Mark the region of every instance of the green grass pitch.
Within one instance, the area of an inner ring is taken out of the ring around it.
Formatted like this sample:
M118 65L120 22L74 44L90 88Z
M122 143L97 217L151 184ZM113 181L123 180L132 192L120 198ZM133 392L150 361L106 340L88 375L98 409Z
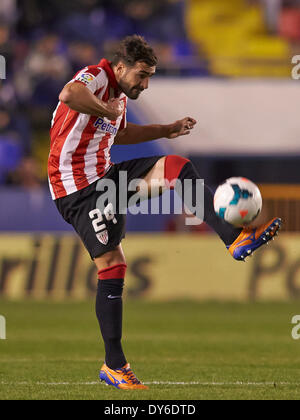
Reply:
M0 340L0 399L52 399L145 400L259 399L300 399L300 340L293 340L291 335L292 327L291 320L294 315L300 314L300 303L271 303L257 304L176 302L170 303L150 303L126 300L124 304L124 347L128 360L137 376L151 387L146 391L121 391L98 383L98 372L103 360L103 346L99 336L93 301L81 303L23 302L13 303L0 300L0 314L6 316L7 328L7 340Z

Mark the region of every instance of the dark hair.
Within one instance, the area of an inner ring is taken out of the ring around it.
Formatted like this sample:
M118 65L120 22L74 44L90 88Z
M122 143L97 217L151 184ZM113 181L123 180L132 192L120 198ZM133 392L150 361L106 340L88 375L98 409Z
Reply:
M156 66L158 60L153 49L146 41L142 36L137 35L133 35L127 37L121 41L119 48L115 52L112 61L112 65L117 65L122 60L126 65L130 66L134 66L136 62L142 61L143 62L150 66Z

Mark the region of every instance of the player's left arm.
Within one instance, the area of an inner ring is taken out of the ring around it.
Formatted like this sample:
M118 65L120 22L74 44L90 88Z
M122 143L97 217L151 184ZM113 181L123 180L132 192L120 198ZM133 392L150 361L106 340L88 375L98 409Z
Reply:
M128 123L125 129L119 131L115 138L114 144L123 145L136 144L158 139L162 138L173 139L183 135L188 135L194 127L197 121L190 117L187 117L168 125L148 125L144 126Z

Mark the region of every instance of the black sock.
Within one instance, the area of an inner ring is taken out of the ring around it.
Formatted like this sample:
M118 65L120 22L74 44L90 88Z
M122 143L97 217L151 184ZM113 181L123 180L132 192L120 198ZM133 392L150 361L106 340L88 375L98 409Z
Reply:
M122 368L127 362L123 352L121 343L122 333L122 295L124 283L124 279L99 279L96 302L96 312L105 346L105 361L108 367L115 370L115 369Z
M236 228L230 224L224 221L218 216L216 214L214 209L213 200L214 195L211 189L206 185L204 185L204 222L208 224L219 236L222 240L227 246L232 244L239 235L243 229L239 228ZM189 160L183 167L178 177L181 182L183 187L185 179L192 179L192 204L195 209L196 203L196 179L201 179L195 168L193 164ZM183 201L186 202L186 201L183 196Z

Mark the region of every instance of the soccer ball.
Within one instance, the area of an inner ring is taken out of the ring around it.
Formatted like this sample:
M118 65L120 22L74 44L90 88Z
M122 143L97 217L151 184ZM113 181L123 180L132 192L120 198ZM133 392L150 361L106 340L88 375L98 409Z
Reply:
M258 216L262 208L262 197L259 189L253 182L246 178L238 177L233 177L228 179L222 184L217 189L214 196L214 209L218 216L234 226L239 227L249 224Z

